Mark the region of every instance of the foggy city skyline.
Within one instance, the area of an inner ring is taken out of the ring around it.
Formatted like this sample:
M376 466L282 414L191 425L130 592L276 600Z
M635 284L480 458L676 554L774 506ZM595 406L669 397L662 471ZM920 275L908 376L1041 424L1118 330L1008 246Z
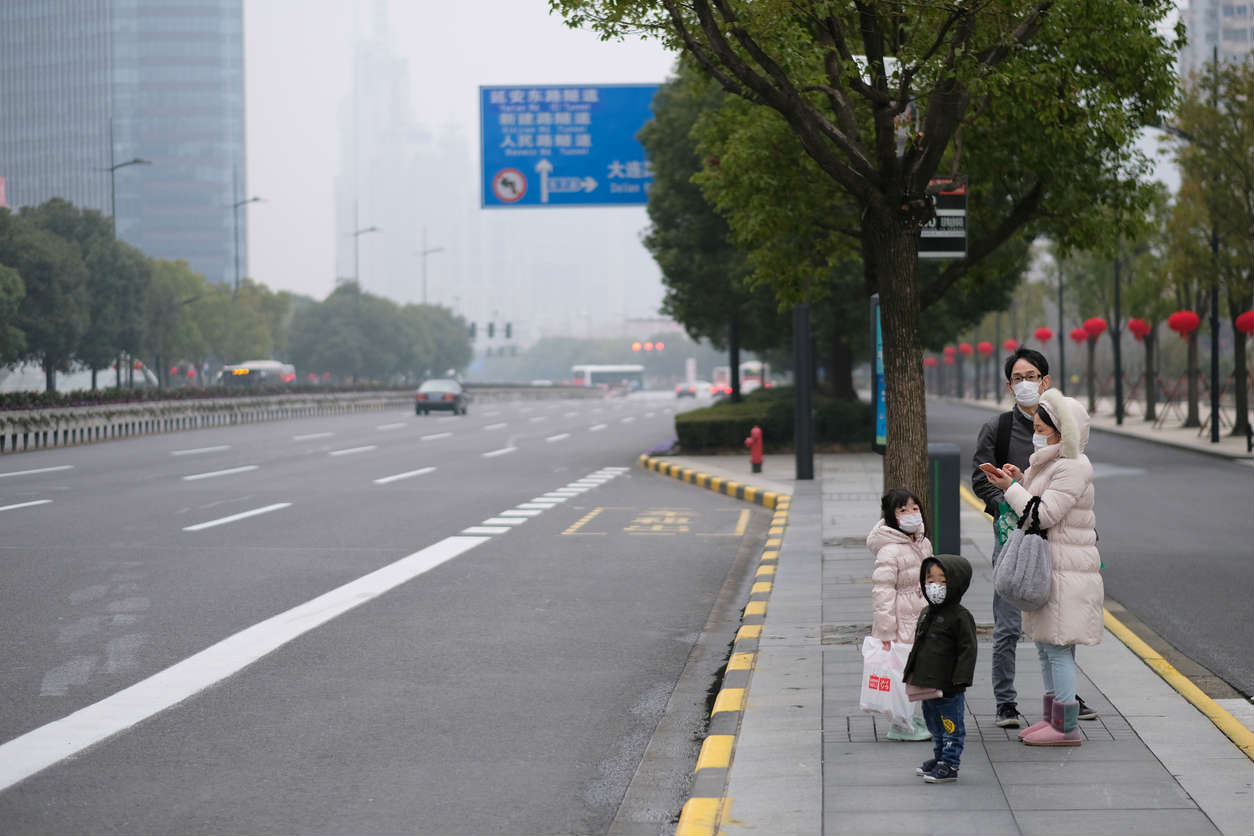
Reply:
M264 199L248 208L251 277L269 286L322 298L353 273L353 200L357 198L357 230L377 226L382 232L359 235L358 268L363 289L405 303L422 301L422 235L425 226L427 255L428 298L478 322L512 320L517 340L528 343L546 334L593 335L627 318L655 318L663 295L660 272L639 239L649 222L644 208L481 209L478 88L484 85L661 83L669 75L675 57L653 42L604 42L549 15L544 0L483 0L454 4L376 0L269 0L244 4L249 193ZM356 144L353 135L353 62L360 68Z

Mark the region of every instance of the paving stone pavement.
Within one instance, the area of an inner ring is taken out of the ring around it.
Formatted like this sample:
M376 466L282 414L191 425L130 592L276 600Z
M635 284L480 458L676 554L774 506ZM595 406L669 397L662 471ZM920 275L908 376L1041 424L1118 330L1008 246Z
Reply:
M1079 724L1085 740L1081 747L1052 749L1022 746L1013 730L997 728L991 687L991 527L983 514L963 506L962 551L976 571L963 603L972 611L982 636L975 686L967 691L967 740L957 783L931 786L914 775L914 767L932 755L929 743L887 742L884 722L858 709L862 637L869 633L871 559L864 538L877 517L882 485L882 460L873 454L817 455L814 481L794 481L791 456L767 457L762 478L792 490L791 513L727 783L728 807L719 824L719 833L775 836L858 833L895 834L1254 834L1254 764L1204 716L1107 630L1099 646L1078 648L1078 691L1099 713L1099 720ZM1017 683L1020 709L1034 722L1043 688L1034 645L1026 640L1018 647ZM668 457L668 461L754 484L741 457Z

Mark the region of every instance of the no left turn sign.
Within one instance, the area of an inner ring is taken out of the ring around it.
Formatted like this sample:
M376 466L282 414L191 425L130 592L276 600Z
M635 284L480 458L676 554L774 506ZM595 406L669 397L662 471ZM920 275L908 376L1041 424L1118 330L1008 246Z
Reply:
M525 195L527 188L527 180L520 170L512 168L506 168L497 172L492 179L492 190L497 199L506 203L515 203Z

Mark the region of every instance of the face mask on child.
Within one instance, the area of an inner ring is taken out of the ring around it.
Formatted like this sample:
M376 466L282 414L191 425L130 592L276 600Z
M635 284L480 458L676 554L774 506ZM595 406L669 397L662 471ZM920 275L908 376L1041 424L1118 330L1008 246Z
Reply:
M925 586L925 596L930 603L938 606L944 602L946 595L946 585L941 583L927 583Z
M918 513L901 515L898 519L898 524L901 530L907 533L913 534L922 532L924 525L922 515Z

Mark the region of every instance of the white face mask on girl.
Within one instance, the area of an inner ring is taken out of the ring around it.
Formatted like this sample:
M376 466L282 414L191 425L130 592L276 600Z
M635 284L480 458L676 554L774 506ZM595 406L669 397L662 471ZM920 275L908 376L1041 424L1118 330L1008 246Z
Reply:
M1037 434L1033 434L1032 441L1034 449L1039 450L1049 446L1048 436Z
M898 519L898 524L901 530L907 533L914 534L922 532L924 528L923 517L918 513L901 515Z
M1024 380L1014 385L1013 389L1017 403L1026 407L1032 407L1037 405L1040 400L1040 381L1034 381Z
M943 603L946 597L947 588L945 584L937 583L927 583L925 586L925 596L930 603L937 606Z

